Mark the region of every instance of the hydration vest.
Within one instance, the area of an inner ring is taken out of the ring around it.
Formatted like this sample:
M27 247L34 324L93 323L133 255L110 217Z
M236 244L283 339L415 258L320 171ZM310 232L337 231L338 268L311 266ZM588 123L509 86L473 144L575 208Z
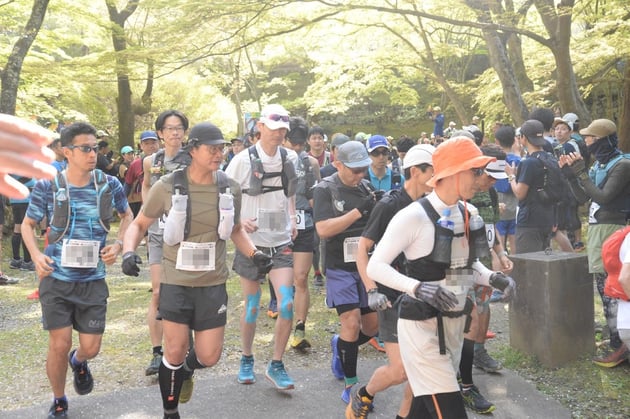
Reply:
M62 239L67 232L70 222L71 216L77 217L76 213L72 214L72 207L70 203L70 191L66 176L66 170L58 173L51 184L53 193L53 215L50 221L50 228L48 234L48 239L49 243L55 243ZM99 210L99 222L105 231L109 233L110 227L110 223L113 217L112 192L109 186L106 174L97 168L92 171L92 176L96 192L96 205Z
M313 198L313 194L312 188L315 184L315 177L309 156L306 152L303 151L298 154L298 164L295 170L296 170L297 180L296 195L303 195L307 201ZM306 208L297 207L299 209L310 209L310 205Z
M184 240L188 238L190 231L191 220L192 216L191 209L191 198L189 192L188 179L184 168L173 171L172 183L172 194L175 195L177 191L181 195L187 195L186 220L184 230ZM219 170L215 172L216 174L216 180L219 191L219 193L225 193L229 185L228 176L223 171ZM217 210L219 200L217 198Z
M392 160L392 166L391 168L392 172L391 189L397 190L401 189L402 185L402 176L401 172L400 159L396 158Z
M286 197L290 197L296 194L297 178L295 168L292 162L287 159L287 151L282 147L279 148L282 162L282 171L265 173L262 161L259 156L256 146L252 145L248 149L251 168L250 173L249 188L241 191L251 196L255 196L274 191L283 190ZM263 185L263 180L274 178L280 176L281 178L282 186L273 186Z

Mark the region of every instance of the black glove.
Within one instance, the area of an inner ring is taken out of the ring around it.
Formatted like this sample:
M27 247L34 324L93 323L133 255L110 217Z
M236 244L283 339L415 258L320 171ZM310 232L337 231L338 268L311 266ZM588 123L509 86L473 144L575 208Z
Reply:
M374 288L367 291L368 299L368 305L371 310L377 311L381 311L386 309L390 306L388 298L383 294L378 292L378 289Z
M141 259L134 251L128 251L123 256L122 263L122 267L123 273L129 276L135 276L135 277L139 276L140 269L137 264L143 264Z
M503 293L503 297L501 301L505 302L509 302L515 296L516 292L516 285L514 280L510 277L501 272L495 272L490 276L489 280L489 284L494 288L501 290Z
M363 198L361 202L357 205L357 210L361 213L362 217L369 217L370 214L376 203L376 201L373 195L369 193L369 195Z
M449 311L457 305L458 300L453 292L433 282L421 282L419 286L416 288L414 293L416 298L429 304L440 311Z
M252 256L252 260L254 264L258 269L258 274L264 275L268 273L273 267L273 263L272 258L261 251L257 249Z

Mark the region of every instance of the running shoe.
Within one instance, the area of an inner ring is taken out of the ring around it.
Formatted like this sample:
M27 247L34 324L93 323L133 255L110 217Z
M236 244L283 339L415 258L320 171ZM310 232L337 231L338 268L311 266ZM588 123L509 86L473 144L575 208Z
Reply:
M15 284L19 282L18 279L8 277L8 276L1 272L0 273L0 285L10 285Z
M501 363L492 358L487 352L485 348L477 350L474 351L473 365L478 368L483 370L489 373L494 373L502 369Z
M50 418L59 418L63 417L63 418L67 417L68 404L66 400L59 400L54 402L53 403L51 407L50 406L49 412L47 417Z
M332 357L331 362L331 369L334 376L339 380L344 379L344 373L342 364L338 353L337 344L339 337L338 333L332 337L331 342Z
M191 371L186 378L185 378L181 388L179 398L179 402L183 404L189 402L192 397L194 386L194 371Z
M300 352L306 352L306 349L310 348L311 346L310 342L305 338L305 330L295 329L291 343L291 347L296 350Z
M315 274L313 281L313 285L316 287L323 287L325 284L323 276L321 274Z
M249 357L242 356L241 359L239 372L237 380L239 384L252 384L256 382L254 371L254 360L253 356Z
M627 360L630 354L627 347L624 342L618 349L609 351L609 352L604 354L604 355L593 358L593 363L601 367L608 368L612 368L617 366Z
M77 394L82 395L88 394L92 391L94 383L87 361L85 361L78 366L74 367L71 360L76 351L76 349L70 352L68 361L71 368L74 376L73 380L74 388Z
M277 302L277 300L273 299L269 302L267 313L267 314L270 318L275 319L278 317Z
M29 261L29 262L22 261L20 268L20 270L25 271L35 271L35 266L33 261Z
M145 371L145 375L148 376L154 375L159 373L159 369L162 362L162 355L158 353L154 353L151 360L150 365L147 367Z
M23 261L21 260L23 259L11 259L9 266L12 269L20 269Z
M464 401L464 405L476 413L485 414L489 413L495 410L495 405L487 400L485 398L479 391L477 387L473 384L472 386L468 387L461 387L461 393Z
M350 403L350 400L353 387L357 387L358 389L359 385L354 384L352 385L345 386L341 396L341 400L346 404Z
M353 386L353 390L351 391L350 400L346 408L345 415L346 419L360 419L367 418L370 411L370 407L372 404L372 400L367 397L360 396L359 391L360 390L359 386Z
M284 365L282 361L270 361L266 370L265 374L266 378L272 382L277 389L282 390L290 390L295 388L293 380L289 377L285 369Z
M373 348L380 352L385 352L384 344L382 340L377 336L371 338L368 342Z

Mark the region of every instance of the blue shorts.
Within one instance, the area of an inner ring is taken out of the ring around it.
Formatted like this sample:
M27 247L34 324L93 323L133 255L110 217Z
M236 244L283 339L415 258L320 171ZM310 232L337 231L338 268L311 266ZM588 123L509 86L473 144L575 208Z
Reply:
M339 306L352 306L352 308L368 308L368 300L365 288L358 272L350 272L338 269L327 268L326 273L327 278L326 283L326 303L329 308L335 308Z
M498 232L500 236L504 237L508 235L515 235L516 227L516 221L515 219L513 220L501 220L495 223L495 227Z

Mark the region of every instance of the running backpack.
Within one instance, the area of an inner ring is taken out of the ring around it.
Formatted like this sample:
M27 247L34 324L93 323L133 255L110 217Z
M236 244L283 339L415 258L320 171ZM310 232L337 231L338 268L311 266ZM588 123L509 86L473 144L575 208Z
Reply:
M186 219L184 231L184 240L187 239L190 231L191 219L191 199L189 194L188 181L185 171L185 169L178 169L173 172L172 194L174 195L177 191L181 195L187 195ZM215 172L217 176L217 185L219 189L219 193L225 193L229 185L228 176L223 171L219 170ZM217 198L217 209L219 204Z
M619 251L626 237L630 232L630 225L613 232L603 243L601 252L604 269L608 274L608 278L606 279L604 292L606 296L621 299L625 301L629 300L618 280L620 271L623 264L620 258Z
M283 190L286 197L290 197L295 195L297 184L297 178L295 168L292 162L287 159L287 152L285 148L280 147L280 151L282 163L282 171L278 172L265 172L262 163L255 145L251 145L248 150L251 167L250 173L249 188L241 191L251 196L255 196L279 190ZM273 186L263 185L263 180L281 176L282 186Z
M557 161L550 153L542 152L536 155L536 157L542 164L544 168L544 177L542 186L537 189L539 200L545 205L554 205L566 200L568 197L567 193L570 193L570 188L567 180L562 173Z
M48 239L49 243L55 243L62 239L67 232L70 222L71 216L77 216L77 214L72 214L73 209L70 203L71 199L65 170L58 172L54 180L51 184L53 193L53 215L50 221L50 228L48 234ZM92 171L92 176L96 192L96 204L99 211L99 222L105 231L109 233L110 227L110 222L113 217L112 192L109 186L106 174L97 168Z

